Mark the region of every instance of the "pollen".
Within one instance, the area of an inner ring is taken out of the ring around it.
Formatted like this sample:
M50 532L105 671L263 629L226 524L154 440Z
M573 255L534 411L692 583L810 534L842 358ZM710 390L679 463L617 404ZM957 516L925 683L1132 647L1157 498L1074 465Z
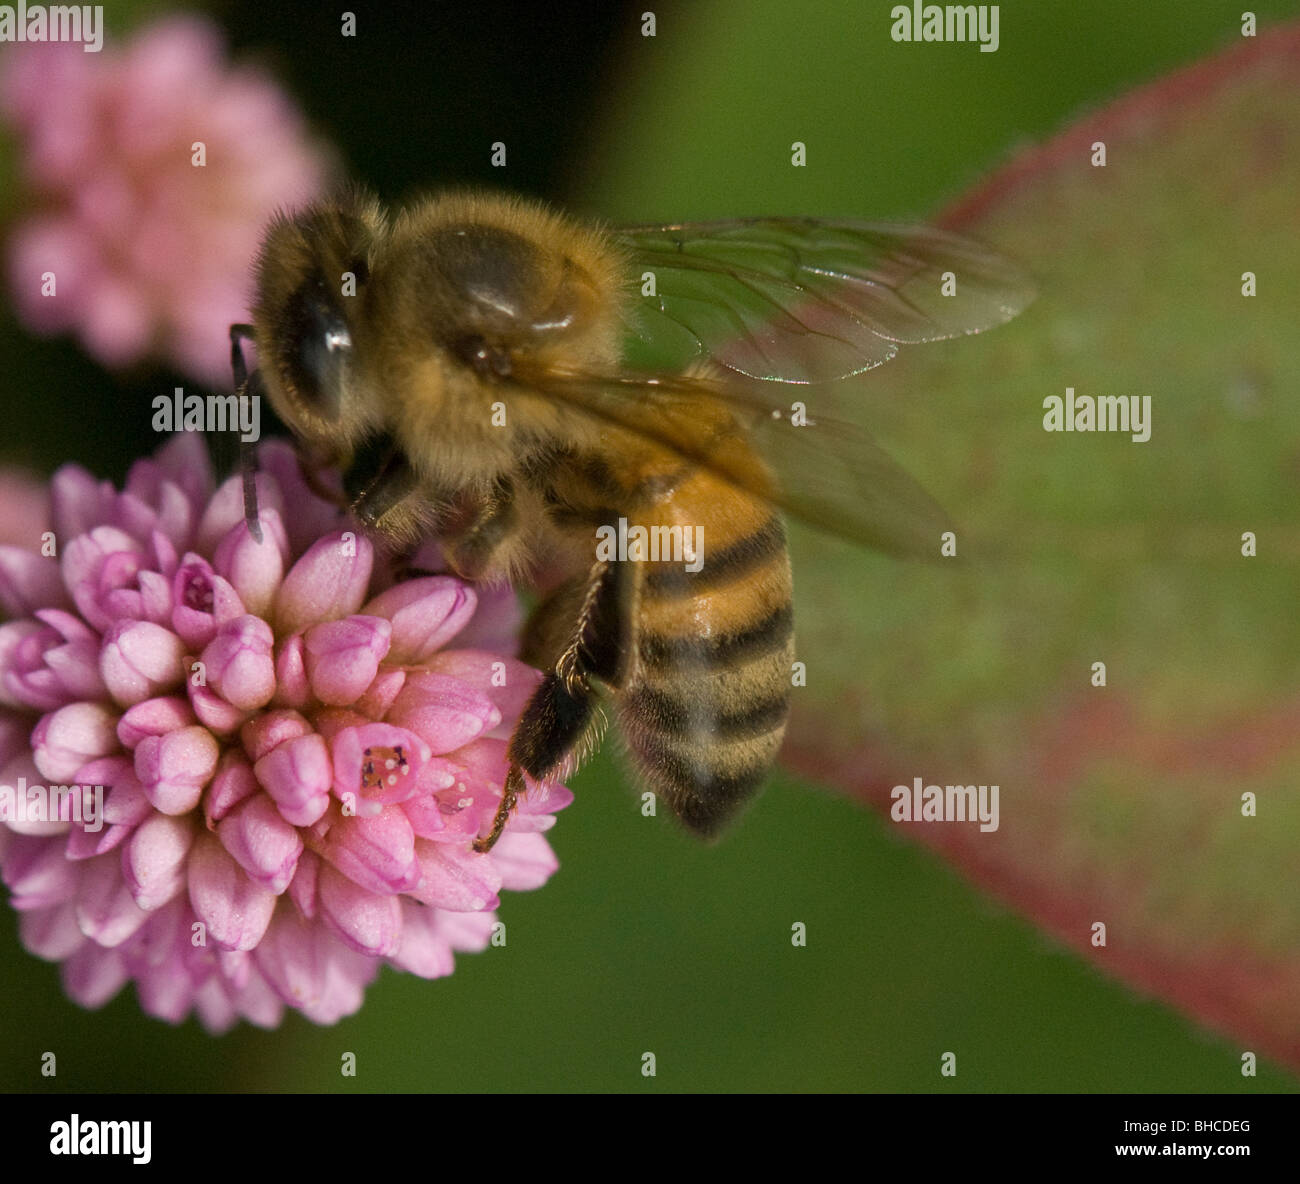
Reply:
M404 777L409 771L409 764L404 754L402 744L391 747L381 746L365 748L361 771L361 784L363 789L377 789L386 784L390 786L396 785L400 777Z

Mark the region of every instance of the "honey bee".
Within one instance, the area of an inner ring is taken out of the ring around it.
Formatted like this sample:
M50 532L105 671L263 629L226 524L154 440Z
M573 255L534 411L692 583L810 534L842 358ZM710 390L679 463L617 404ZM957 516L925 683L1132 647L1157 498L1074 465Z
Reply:
M342 473L342 502L372 535L403 553L436 534L453 571L468 579L526 579L540 561L563 575L538 604L525 631L523 657L545 671L508 743L509 771L493 825L473 846L482 853L494 845L527 783L569 774L599 737L599 690L609 694L635 769L689 829L710 837L758 790L774 762L787 724L794 661L792 583L782 511L860 543L905 555L934 555L949 521L940 507L855 424L852 407L827 416L830 385L889 360L901 345L973 333L1011 319L1031 299L1032 287L1018 266L967 240L933 229L860 222L766 217L609 230L581 224L533 202L478 191L434 196L393 214L359 191L274 220L257 260L254 324L231 326L236 382L246 392L263 391L296 439L306 472L328 464ZM691 538L685 555L611 554L599 544L629 523L667 544ZM253 338L261 369L246 376L240 342ZM255 485L245 472L250 528L256 527Z

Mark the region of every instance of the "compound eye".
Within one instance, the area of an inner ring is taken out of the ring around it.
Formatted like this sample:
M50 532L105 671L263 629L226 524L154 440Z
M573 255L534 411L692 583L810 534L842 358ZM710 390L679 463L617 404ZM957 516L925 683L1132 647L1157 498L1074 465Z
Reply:
M287 355L284 359L292 386L302 404L314 413L331 420L339 417L345 374L353 344L348 324L330 297L330 293L323 282L316 280L304 285L294 296L287 311Z

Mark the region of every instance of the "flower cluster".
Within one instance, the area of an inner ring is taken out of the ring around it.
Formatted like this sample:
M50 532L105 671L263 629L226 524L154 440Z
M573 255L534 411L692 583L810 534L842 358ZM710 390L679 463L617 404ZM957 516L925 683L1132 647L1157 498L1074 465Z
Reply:
M199 438L182 434L132 469L122 492L70 465L53 478L49 532L26 548L0 545L0 603L11 618L0 630L0 864L30 952L61 963L67 993L86 1007L100 1006L132 979L147 1013L177 1022L194 1010L211 1031L240 1019L276 1025L287 1005L324 1024L354 1012L382 962L430 979L451 972L453 951L483 949L492 938L499 890L537 888L558 866L543 833L572 797L561 784L534 783L491 853L473 853L471 840L488 830L503 790L509 728L541 676L505 654L517 629L517 606L508 590L483 593L445 574L396 582L369 542L305 486L290 448L270 442L259 450L260 545L248 533L237 479L215 490ZM56 815L26 806L56 801L55 786L69 786Z
M0 115L17 134L30 213L14 227L8 245L8 268L14 304L26 327L41 333L75 332L88 352L109 367L128 365L147 355L158 355L200 380L218 387L229 379L229 346L224 327L248 319L250 261L271 212L313 198L328 178L327 156L309 139L300 114L271 79L253 68L228 66L218 28L200 17L177 15L148 26L128 45L88 55L74 42L7 46L0 71Z

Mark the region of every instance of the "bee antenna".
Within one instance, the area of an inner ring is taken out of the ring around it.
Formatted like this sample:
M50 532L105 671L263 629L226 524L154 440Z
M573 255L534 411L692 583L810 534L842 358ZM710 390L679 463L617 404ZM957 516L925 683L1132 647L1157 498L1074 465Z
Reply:
M256 458L252 444L241 440L240 445L240 456L245 515L245 522L250 534L256 543L262 544L263 536L258 511L258 498L255 480L256 474Z
M255 542L261 544L263 539L258 510L258 499L255 479L256 475L256 457L252 443L240 438L240 461L246 526ZM237 393L242 400L252 397L249 392L250 382L242 346L244 340L253 338L253 325L237 323L230 326L232 372Z

